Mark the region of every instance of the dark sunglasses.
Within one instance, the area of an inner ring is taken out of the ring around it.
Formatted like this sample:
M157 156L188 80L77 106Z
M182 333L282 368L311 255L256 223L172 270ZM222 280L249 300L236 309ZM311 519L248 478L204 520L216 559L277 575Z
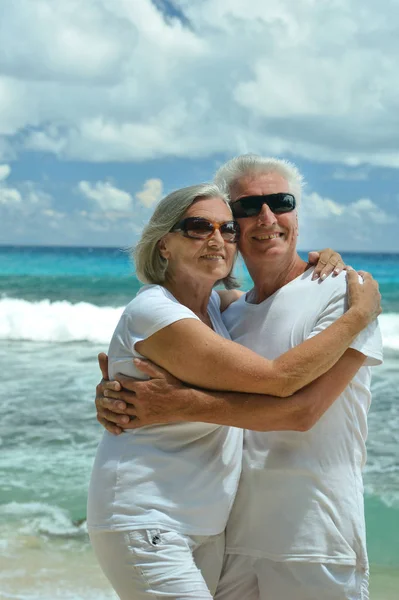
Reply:
M171 232L181 232L186 237L197 239L208 239L214 234L215 230L219 230L222 237L226 242L234 243L238 241L240 231L238 223L232 220L220 223L216 223L200 217L188 217L176 224L171 230Z
M294 210L296 206L295 198L292 194L286 193L278 193L265 195L243 197L236 201L231 203L230 205L234 218L243 218L257 216L261 211L263 204L267 204L271 211L275 214L280 214L290 212Z

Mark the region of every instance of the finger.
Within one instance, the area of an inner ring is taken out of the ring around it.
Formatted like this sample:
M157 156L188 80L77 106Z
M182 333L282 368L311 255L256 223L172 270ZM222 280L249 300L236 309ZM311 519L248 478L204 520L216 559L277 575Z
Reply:
M109 421L110 423L117 424L121 426L124 426L129 423L131 417L125 414L123 415L115 413L110 410L104 409L106 410L103 410L100 416L105 420Z
M320 256L319 252L315 251L312 251L308 253L308 263L312 265L316 264Z
M96 399L103 396L106 390L111 390L116 393L121 389L119 382L111 381L113 382L106 380L102 379L102 380L96 387Z
M327 263L319 259L316 266L315 266L312 277L312 280L315 280L319 278L323 269Z
M358 270L358 275L360 275L364 281L366 280L370 281L374 279L373 278L372 275L368 272L361 270L359 272Z
M330 251L330 255L328 257L328 252L326 251L321 253L319 261L316 267L316 275L319 274L319 278L323 281L327 277L332 274L337 275L341 272L343 264L341 257L338 253ZM314 277L316 280L317 276Z
M130 429L128 430L138 429L142 427L147 426L150 424L142 421L137 417L133 419L128 424L124 426L124 429Z
M98 361L100 369L101 369L102 375L105 380L109 380L108 369L108 356L104 353L100 353L98 356Z
M125 402L119 401L121 400L102 396L98 396L96 399L96 407L99 412L103 410L107 409L119 414L126 414L126 410L127 406Z
M136 408L133 402L136 402L136 398L133 394L129 392L130 396L130 401L131 402L127 403L120 401L120 393L115 399L107 397L96 397L96 403L97 411L101 413L103 410L107 409L115 413L123 415L134 416L136 415Z
M332 257L324 266L320 272L320 278L322 281L324 280L330 275L334 273L339 261L336 258ZM336 274L339 274L339 269L338 271Z
M358 273L352 268L353 267L347 266L346 270L346 274L348 286L349 285L359 284L359 280Z
M103 385L103 389L105 390L109 390L113 391L118 392L121 390L121 386L119 382L118 381L114 381L104 380Z
M98 416L97 419L98 421L106 430L115 435L119 435L124 431L119 427Z
M336 264L333 271L333 276L336 276L345 269L345 263L341 260L339 260Z
M127 390L115 391L106 389L103 393L104 396L108 398L112 398L123 403L126 405L133 405L136 400L136 396L134 392ZM103 394L99 394L100 397Z
M143 360L136 358L133 360L134 364L139 370L148 375L152 378L166 378L169 373L154 363L148 360Z

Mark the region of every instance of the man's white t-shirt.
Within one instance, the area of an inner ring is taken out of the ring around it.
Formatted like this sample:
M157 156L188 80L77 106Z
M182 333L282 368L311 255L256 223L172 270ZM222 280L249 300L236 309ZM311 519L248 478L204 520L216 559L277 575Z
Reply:
M159 528L194 535L213 535L223 531L235 496L241 471L243 430L206 423L193 422L151 426L128 431L118 436L105 432L98 448L89 488L87 521L89 529L119 530ZM125 310L115 331L109 349L109 373L111 380L118 372L141 379L148 378L133 365L133 357L143 357L135 349L135 344L167 326L182 319L199 319L190 309L179 303L164 287L154 285L143 287ZM216 333L229 339L229 335L221 319L219 295L213 291L207 310Z
M368 359L347 388L309 432L262 432L246 431L244 435L243 469L237 495L227 527L227 552L267 558L278 561L304 561L367 566L364 519L362 469L366 458L367 414L370 404L370 365L380 364L382 357L382 341L376 321L360 334L351 346L365 355ZM233 340L268 358L273 359L321 331L337 319L345 311L346 285L345 274L328 278L322 283L311 280L312 270L308 270L260 304L249 304L244 296L223 312L223 319Z

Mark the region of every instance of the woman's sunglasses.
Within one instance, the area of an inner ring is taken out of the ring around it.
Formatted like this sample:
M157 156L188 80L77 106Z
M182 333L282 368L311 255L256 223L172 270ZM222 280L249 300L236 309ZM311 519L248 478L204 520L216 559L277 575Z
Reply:
M234 243L238 241L240 231L238 223L232 220L220 223L216 223L200 217L188 217L176 224L171 230L171 232L181 232L186 237L197 239L208 239L214 234L215 230L219 230L222 237L226 242Z
M281 214L293 211L295 209L296 205L295 197L291 194L285 193L278 193L274 194L243 197L236 201L231 203L230 205L234 218L243 218L257 216L261 211L263 204L267 204L271 211L275 214Z

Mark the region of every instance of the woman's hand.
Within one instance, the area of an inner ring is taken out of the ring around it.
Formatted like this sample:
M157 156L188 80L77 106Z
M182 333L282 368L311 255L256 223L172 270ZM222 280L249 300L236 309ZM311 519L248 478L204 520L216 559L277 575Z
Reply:
M313 280L319 279L323 280L332 273L335 277L346 267L340 254L327 247L326 249L319 251L313 251L308 254L308 263L311 265L316 265L312 277Z
M347 267L348 295L350 310L357 311L361 319L364 319L365 327L377 318L382 311L381 306L381 296L379 289L378 283L368 272L362 271L357 272L350 267ZM359 280L359 274L362 280Z

